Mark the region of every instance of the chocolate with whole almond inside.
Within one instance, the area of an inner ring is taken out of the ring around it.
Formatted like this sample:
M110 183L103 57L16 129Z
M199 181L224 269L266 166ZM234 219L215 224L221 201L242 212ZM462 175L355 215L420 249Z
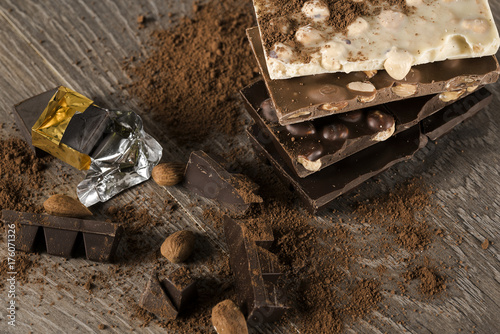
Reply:
M411 66L449 59L456 59L487 56L495 54L500 44L500 40L489 5L487 0L438 1L408 0L385 1L373 0L356 1L344 0L253 0L261 36L263 40L266 62L272 80L325 73L379 70L385 69L391 77L397 80L403 80L410 70Z
M272 80L267 67L262 44L257 27L246 30L248 37L260 68L270 96L275 106L278 122L283 125L297 123L334 114L344 113L350 111L408 98L434 94L443 93L442 98L450 101L458 99L466 92L472 91L480 86L492 83L498 80L500 69L495 56L476 58L449 60L414 66L404 80L396 80L390 77L386 71L341 73L329 73L299 77L283 80Z

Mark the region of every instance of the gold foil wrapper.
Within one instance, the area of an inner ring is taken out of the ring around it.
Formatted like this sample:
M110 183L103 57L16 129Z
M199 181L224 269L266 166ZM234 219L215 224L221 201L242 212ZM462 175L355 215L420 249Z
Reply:
M37 147L78 169L83 170L89 169L91 162L91 158L86 154L80 152L62 143L61 140L68 125L72 117L77 113L83 113L87 108L93 104L93 101L78 93L66 87L61 86L52 98L35 124L32 128L32 140L33 146Z

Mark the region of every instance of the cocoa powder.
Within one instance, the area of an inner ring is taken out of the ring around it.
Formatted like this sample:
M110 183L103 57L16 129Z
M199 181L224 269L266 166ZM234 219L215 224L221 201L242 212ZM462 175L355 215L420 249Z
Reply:
M214 131L233 136L241 129L238 119L241 114L241 106L238 91L250 82L257 74L256 64L245 35L245 29L255 25L252 13L251 1L217 0L204 5L196 5L193 18L185 18L174 28L164 31L153 31L149 45L151 50L148 57L134 62L132 59L126 62L125 69L130 75L133 81L128 87L128 92L144 103L145 113L151 114L153 120L165 131L154 135L161 139L167 136L182 143L191 144L202 141Z

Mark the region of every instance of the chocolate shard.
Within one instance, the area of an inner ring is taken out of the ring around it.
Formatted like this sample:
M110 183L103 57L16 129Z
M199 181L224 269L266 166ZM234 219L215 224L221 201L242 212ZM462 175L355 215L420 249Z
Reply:
M161 283L164 289L171 301L179 312L183 311L196 299L197 295L197 288L196 281L189 273L186 268L181 267L169 274L166 278L161 280Z
M228 216L224 216L224 229L230 255L230 263L235 279L238 292L239 301L242 311L246 316L249 324L255 326L264 323L278 320L285 312L289 308L283 304L283 295L275 284L280 275L279 269L275 258L266 250L256 245L255 234L250 235L244 223L235 221Z
M310 212L314 213L326 206L337 197L353 189L370 178L384 171L399 162L410 159L416 151L426 145L427 137L421 134L419 126L415 126L394 136L387 140L371 146L340 161L305 178L299 178L278 153L273 138L266 129L254 124L247 131L250 140L259 156L270 163L283 182L298 195Z
M493 96L485 87L473 94L466 96L458 102L448 106L440 111L425 119L421 122L422 128L422 132L429 137L430 140L435 140L441 137L450 131L459 124L465 120L473 116L478 112L489 104L493 100Z
M154 271L151 275L150 279L147 284L145 289L139 300L139 305L143 308L159 317L164 319L173 320L177 318L178 312L177 310L163 289L158 278L156 271Z
M2 210L2 220L6 223L15 223L19 238L16 243L16 249L27 252L33 252L39 246L46 249L49 254L68 258L74 256L80 248L78 243L83 233L83 246L85 249L87 259L94 261L105 262L111 261L114 255L122 233L122 227L115 224L102 221L87 220L65 217L54 216L8 210ZM44 238L40 238L43 233Z
M258 203L262 202L262 198L255 193L258 188L258 186L244 175L235 173L230 173L224 168L225 162L221 157L215 156L211 156L201 150L192 152L187 165L184 180L185 187L197 194L207 198L217 200L233 212L241 214L245 213L253 203Z
M13 109L16 124L25 140L34 152L37 157L44 157L47 153L33 146L32 141L31 130L37 120L40 116L52 97L57 92L58 88L54 88L33 97L27 99L15 105Z
M353 154L387 139L394 134L408 129L416 125L422 120L456 101L445 98L440 94L417 97L353 111L341 114L332 115L311 121L283 126L277 123L276 112L263 81L258 81L242 89L241 93L246 103L247 110L256 123L272 134L276 149L288 166L300 177L306 177L339 161ZM304 152L309 152L308 156L314 156L316 161L308 161L304 159ZM473 92L465 90L458 95L462 98Z
M362 72L321 74L280 80L270 80L258 27L247 29L247 34L265 82L276 108L278 122L283 125L292 124L333 114L337 114L407 98L447 92L455 92L496 82L500 73L500 69L495 56L488 56L476 58L455 59L414 66L404 80L396 80L392 78L384 71L379 71L372 77ZM368 83L375 88L373 94L368 96L352 88L348 85L355 83Z

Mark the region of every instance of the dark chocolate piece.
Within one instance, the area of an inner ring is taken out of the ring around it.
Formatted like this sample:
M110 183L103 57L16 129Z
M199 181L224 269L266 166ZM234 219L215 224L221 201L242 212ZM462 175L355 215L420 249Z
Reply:
M280 178L300 197L309 211L315 213L339 196L353 189L370 178L382 172L397 163L411 158L416 151L427 143L427 137L421 134L418 125L400 133L383 142L378 143L333 164L305 178L298 177L285 162L277 151L273 136L265 128L261 128L256 123L246 131L258 154L272 165Z
M110 119L106 110L91 104L83 113L78 113L73 116L67 127L60 142L84 154L90 155L92 150L102 137L107 127L110 123ZM32 138L31 129L59 88L55 88L25 100L19 103L14 106L14 115L18 126L24 138L38 157L44 156L46 153L42 150L37 148L32 145Z
M262 81L258 81L240 91L246 102L248 112L259 126L266 127L273 136L276 149L290 168L300 177L305 177L314 173L319 169L325 168L359 151L377 143L379 139L384 139L391 134L385 132L395 123L395 133L401 132L415 125L424 118L453 103L453 101L443 101L439 94L393 102L378 106L330 116L302 123L283 126L265 117L275 112L273 106L268 97L267 89ZM308 130L301 132L299 137L289 130L295 127ZM313 165L308 165L304 158L316 158ZM384 120L383 124L378 124L379 120ZM483 92L473 93L481 96ZM464 92L465 97L471 92Z
M184 180L184 184L188 189L197 194L210 199L216 199L229 209L234 212L243 214L248 210L252 203L258 203L262 202L262 198L255 194L258 186L242 174L231 173L226 170L224 166L226 163L221 157L215 156L210 156L201 150L192 152L187 165Z
M92 150L101 139L107 127L112 122L106 110L91 104L84 112L73 115L62 137L61 142L74 149L82 153L89 155L91 154Z
M2 210L2 218L5 223L16 223L17 234L16 249L25 252L33 252L39 246L44 246L48 254L69 258L73 256L78 252L79 248L78 240L83 237L83 246L85 249L86 258L93 261L106 262L110 261L113 257L122 234L122 227L115 224L102 221L85 220L80 219L6 210Z
M150 279L147 284L146 288L140 298L139 305L143 308L159 317L164 319L173 320L177 318L178 312L161 285L157 275L156 271L153 271Z
M284 314L288 307L283 304L282 300L283 296L275 284L281 275L276 256L264 248L257 246L258 237L254 233L250 235L244 223L238 222L227 216L224 216L224 229L230 255L230 265L235 278L239 301L242 311L246 316L249 324L254 326L266 322L276 321Z
M178 311L178 312L182 312L197 297L197 290L196 281L194 280L186 269L181 267L174 271L161 281L162 285L168 296Z
M422 132L428 136L430 140L435 140L446 134L463 121L475 115L479 111L488 105L491 101L493 97L491 93L486 89L480 89L476 94L472 94L460 100L460 102L455 103L446 107L440 111L428 117L421 122L422 128Z
M25 100L15 105L13 111L16 123L23 137L35 153L37 157L45 156L47 153L33 146L32 141L31 130L34 125L51 99L55 94L59 88L55 88Z
M271 80L268 73L258 27L247 29L247 34L255 54L265 82L276 108L278 121L284 125L349 111L407 98L439 93L447 91L460 91L468 88L492 83L498 80L500 69L495 56L477 58L457 59L414 66L404 80L394 80L384 71L378 71L376 75L371 78L363 72L321 74L280 80ZM376 89L374 96L367 96L358 91L349 89L348 85L353 82L370 82Z

